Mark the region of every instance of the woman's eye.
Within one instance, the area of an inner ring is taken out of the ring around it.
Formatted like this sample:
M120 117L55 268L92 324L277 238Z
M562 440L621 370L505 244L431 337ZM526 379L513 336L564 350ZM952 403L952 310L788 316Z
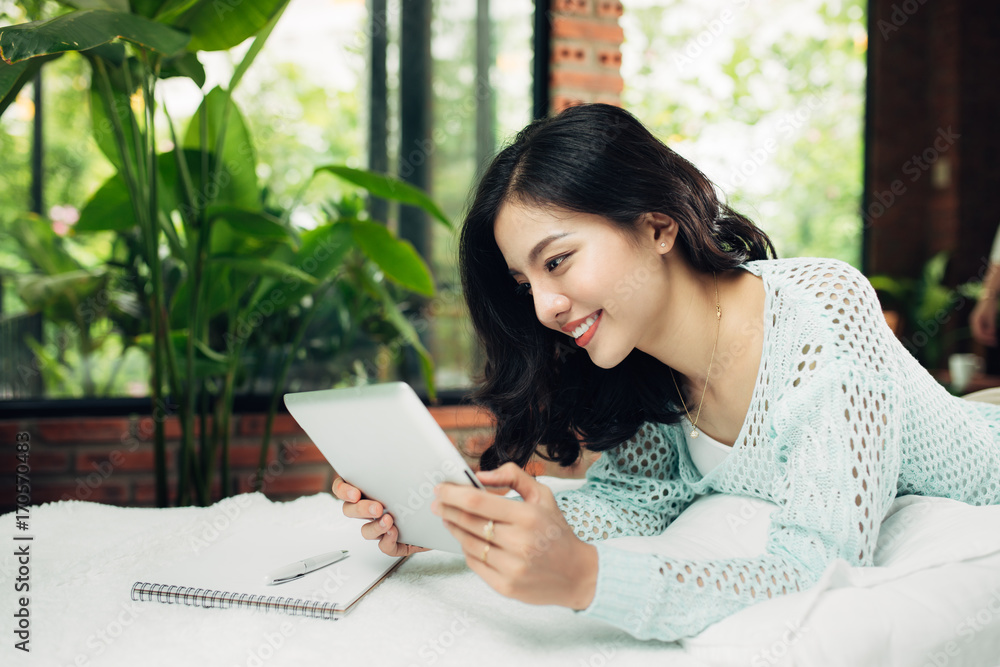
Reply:
M557 268L569 255L563 255L565 256L558 257L551 260L545 264L546 269L551 272Z
M523 283L517 283L514 290L516 296L520 297L522 296L526 296L531 294L530 287L530 283L525 282Z

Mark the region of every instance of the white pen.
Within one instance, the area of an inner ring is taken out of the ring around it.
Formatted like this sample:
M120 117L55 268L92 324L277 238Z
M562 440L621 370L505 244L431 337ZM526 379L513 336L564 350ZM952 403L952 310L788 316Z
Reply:
M265 585L276 585L297 579L309 573L346 558L350 553L346 550L338 550L292 563L273 571L265 576Z

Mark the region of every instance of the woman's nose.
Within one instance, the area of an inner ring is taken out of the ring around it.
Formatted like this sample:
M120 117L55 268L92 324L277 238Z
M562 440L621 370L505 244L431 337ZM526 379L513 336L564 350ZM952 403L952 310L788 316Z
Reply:
M537 317L542 324L554 328L559 328L558 317L569 310L570 303L567 297L559 292L542 290L541 292L533 290Z

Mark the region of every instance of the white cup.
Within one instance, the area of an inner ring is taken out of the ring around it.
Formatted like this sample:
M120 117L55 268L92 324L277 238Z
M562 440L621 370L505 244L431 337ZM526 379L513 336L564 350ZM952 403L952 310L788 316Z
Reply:
M960 354L954 354L949 357L949 368L952 386L955 392L960 394L964 392L975 374L982 371L983 367L983 359L972 353L962 353Z

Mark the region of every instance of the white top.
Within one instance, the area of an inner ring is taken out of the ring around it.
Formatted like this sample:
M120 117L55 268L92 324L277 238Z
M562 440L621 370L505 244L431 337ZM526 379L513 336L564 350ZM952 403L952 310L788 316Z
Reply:
M714 439L699 429L697 438L691 438L692 425L686 416L681 416L681 423L692 461L702 476L706 475L720 463L732 452L732 448Z

